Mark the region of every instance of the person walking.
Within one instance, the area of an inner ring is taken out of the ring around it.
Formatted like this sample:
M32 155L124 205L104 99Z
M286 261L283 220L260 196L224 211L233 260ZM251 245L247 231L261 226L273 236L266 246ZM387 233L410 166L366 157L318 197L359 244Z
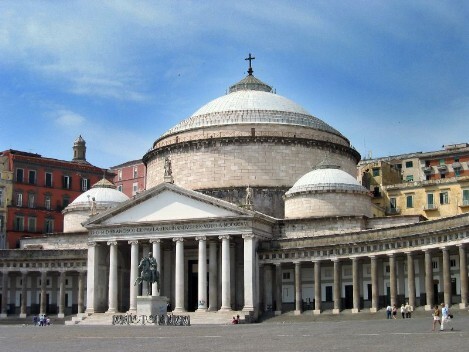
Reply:
M393 319L397 319L397 307L395 303L392 308L392 315Z
M441 303L441 318L440 331L443 331L445 327L450 327L451 325L451 329L449 330L453 331L450 314L448 307L445 303Z
M404 304L402 304L400 310L401 314L403 319L405 319L407 314L406 309Z
M435 327L436 323L440 324L440 328L441 327L440 312L438 305L435 305L434 308L432 316L433 316L433 324L432 331L435 331Z
M391 305L388 305L386 309L386 315L387 319L391 319L392 313L392 309Z

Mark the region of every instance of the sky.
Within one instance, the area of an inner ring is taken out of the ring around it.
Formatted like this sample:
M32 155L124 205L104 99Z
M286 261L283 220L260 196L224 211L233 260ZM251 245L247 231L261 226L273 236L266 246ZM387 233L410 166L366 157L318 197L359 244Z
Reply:
M225 94L228 87L247 75L248 64L244 59L251 53L256 58L253 62L254 75L276 89L276 93L292 100L342 133L363 157L380 157L422 151L440 150L443 145L469 142L469 2L464 0L298 1L237 0L233 1L123 1L50 1L2 0L0 4L0 150L15 149L63 160L71 160L73 142L81 134L86 141L88 162L100 167L111 167L143 156L159 136L210 101Z

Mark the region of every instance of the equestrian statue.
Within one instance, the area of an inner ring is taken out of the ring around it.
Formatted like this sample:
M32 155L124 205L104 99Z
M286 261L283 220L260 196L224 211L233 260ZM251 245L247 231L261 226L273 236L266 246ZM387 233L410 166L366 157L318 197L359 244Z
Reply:
M152 284L154 283L158 284L156 286L157 291L159 291L159 273L157 269L157 263L155 258L153 257L151 252L149 252L147 257L142 258L139 264L138 268L140 271L140 275L135 281L134 286L143 282L144 280L147 284L147 291L148 295L151 295Z

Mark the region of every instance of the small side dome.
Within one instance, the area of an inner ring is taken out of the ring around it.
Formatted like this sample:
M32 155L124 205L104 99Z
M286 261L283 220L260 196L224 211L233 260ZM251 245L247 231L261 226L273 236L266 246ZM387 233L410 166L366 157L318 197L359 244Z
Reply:
M64 218L64 232L70 232L87 231L81 224L92 216L115 206L129 199L125 194L117 190L114 184L104 178L92 186L92 188L80 195L63 210Z
M285 218L292 218L324 217L333 216L372 216L371 207L371 200L368 190L359 184L357 180L351 175L335 166L320 166L301 177L285 195Z

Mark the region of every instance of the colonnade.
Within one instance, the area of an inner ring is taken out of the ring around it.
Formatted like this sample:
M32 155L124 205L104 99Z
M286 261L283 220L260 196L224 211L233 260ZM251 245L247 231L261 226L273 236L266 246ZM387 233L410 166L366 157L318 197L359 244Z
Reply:
M78 287L73 286L69 289L77 295L77 313L83 313L85 303L84 299L85 285L85 277L86 273L83 271L46 271L48 270L34 271L23 270L17 271L12 270L6 271L2 271L2 288L1 292L2 296L0 308L0 318L7 317L11 305L16 306L16 302L17 292L20 291L20 310L19 317L24 318L31 313L31 305L28 312L28 292L32 306L34 299L34 294L39 292L39 314L50 314L47 310L47 294L52 294L56 295L57 316L63 318L65 315L65 299L67 287L65 283L67 277L71 278L78 275ZM32 285L28 289L28 278L36 278L40 276L40 284L38 288ZM47 283L47 279L56 280L56 285L48 287ZM16 280L19 275L21 279L19 288Z
M151 252L157 263L158 270L164 278L164 282L160 282L160 286L168 286L166 276L173 275L171 282L174 294L174 299L172 303L173 312L182 312L186 311L187 294L186 243L189 243L190 249L194 249L194 241L196 242L198 273L197 278L197 304L196 311L200 312L211 311L233 311L233 264L231 254L235 237L243 241L236 241L236 245L241 244L243 248L243 276L244 302L243 311L253 311L257 306L257 258L256 253L257 237L251 234L241 235L199 236L188 237L180 236L168 238L129 240L123 241L89 242L88 247L87 313L94 313L100 310L97 297L98 267L98 261L97 246L108 246L109 252L107 313L114 313L118 311L118 254L118 246L130 245L129 291L128 304L130 313L135 313L137 309L138 288L134 283L139 274L138 269L140 248L147 248L151 244ZM174 261L169 261L162 254L162 245L166 250L169 246L173 252ZM159 297L162 293L162 289L154 283L151 294ZM162 295L168 295L167 291Z
M344 283L352 285L351 299L352 305L352 312L356 313L363 309L365 301L370 311L375 312L383 306L383 295L391 305L401 305L404 300L414 307L418 305L424 306L427 311L440 299L446 304L452 306L455 295L460 297L460 308L468 307L468 282L467 253L466 244L461 244L457 246L445 246L438 248L429 248L417 250L395 251L384 254L343 257L336 257L327 259L299 260L288 261L282 260L260 262L263 266L264 284L262 296L264 305L264 309L273 310L278 314L282 313L284 302L282 289L285 283L282 273L287 269L294 272L293 278L294 300L293 308L296 314L300 314L303 309L304 298L302 294L304 281L301 276L302 269L314 271L310 277L314 277L313 312L317 314L324 310L324 302L323 291L324 285L332 285L332 300L328 302L328 308L332 305L332 311L337 314L343 309L344 291ZM385 292L383 273L383 262L388 262L389 270L386 275L389 291ZM371 283L371 297L365 300L364 288L364 283ZM440 280L435 279L434 259L438 259L442 266L438 270ZM325 267L333 270L330 280L324 280L322 273ZM351 276L344 280L342 269L344 265L351 269ZM453 292L452 278L459 283L459 292ZM419 285L420 291L420 297L416 296L416 281L424 285ZM443 297L435 295L435 287L436 283ZM419 276L416 277L415 260L419 265ZM363 265L369 266L369 274L363 272ZM459 265L455 264L456 259L450 260L450 254L459 261ZM459 266L459 271L450 268ZM276 280L272 280L274 270Z

